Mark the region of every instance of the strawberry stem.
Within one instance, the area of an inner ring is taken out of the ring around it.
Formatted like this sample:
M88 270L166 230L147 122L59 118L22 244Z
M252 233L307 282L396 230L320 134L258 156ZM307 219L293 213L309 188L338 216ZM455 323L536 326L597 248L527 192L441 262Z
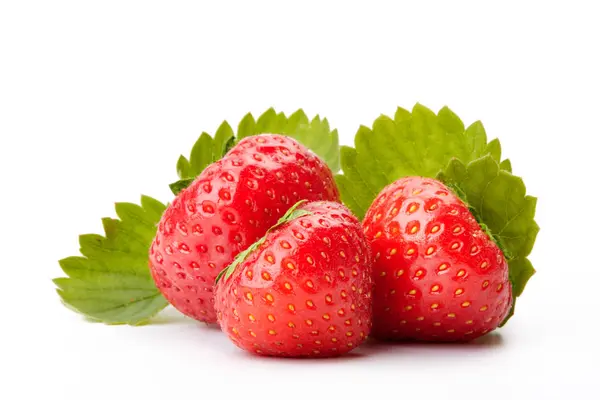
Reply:
M287 210L285 214L280 218L277 223L268 229L264 236L255 242L246 249L238 254L230 265L222 270L216 277L215 284L225 275L224 279L227 280L233 273L239 264L240 264L247 258L249 254L258 249L265 241L267 235L283 225L302 216L311 215L313 214L309 211L305 210L298 210L298 208L308 201L306 200L300 200Z

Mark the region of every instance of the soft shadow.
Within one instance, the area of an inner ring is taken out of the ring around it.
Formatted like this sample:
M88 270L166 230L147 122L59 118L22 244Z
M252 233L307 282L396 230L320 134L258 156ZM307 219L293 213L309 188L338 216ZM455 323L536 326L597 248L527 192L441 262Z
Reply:
M186 316L182 314L172 307L169 307L150 320L147 325L196 325L202 329L215 330L220 330L219 326L216 324L209 324L197 321L192 318Z
M492 332L484 336L468 342L434 342L412 341L382 341L374 339L370 339L360 347L367 356L384 353L413 353L413 351L437 351L441 350L452 353L454 352L458 353L467 350L489 350L502 348L506 343L502 335L499 333Z
M499 333L492 332L471 342L470 345L474 346L491 347L501 347L505 345L504 337Z
M257 362L283 364L313 364L317 363L322 364L336 364L354 361L361 359L367 356L362 350L362 346L350 352L339 356L331 357L300 357L296 358L290 357L262 356L251 353L238 349L238 356L245 359Z
M200 322L188 317L182 315L180 316L157 316L154 320L150 321L148 325L156 326L169 325L195 325L199 328L203 330L216 331L220 331L220 327L216 324L211 324Z
M488 351L500 348L506 344L500 333L491 333L469 342L452 343L440 343L409 341L380 341L370 338L359 347L350 352L340 356L327 358L323 357L299 358L268 356L262 356L247 352L237 348L236 356L248 361L271 364L335 364L371 360L386 358L391 362L390 356L396 362L402 359L417 356L422 359L439 358L441 353L462 357L481 351Z
M184 324L189 323L194 320L192 320L182 315L178 315L164 314L161 313L154 317L148 324L151 325L156 325L179 324Z

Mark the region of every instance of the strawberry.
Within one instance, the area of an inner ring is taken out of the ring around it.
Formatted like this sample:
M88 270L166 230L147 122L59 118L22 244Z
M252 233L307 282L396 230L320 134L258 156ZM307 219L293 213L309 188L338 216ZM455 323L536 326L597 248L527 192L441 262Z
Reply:
M437 180L417 177L408 177L399 180L384 188L369 209L363 222L364 233L371 242L374 259L374 319L373 336L384 339L409 339L429 341L460 341L473 339L494 329L505 319L512 305L511 285L508 279L508 265L502 251L482 228L464 203L447 187Z
M214 309L213 286L218 273L233 261L236 255L258 239L299 199L339 201L339 194L330 170L322 160L293 139L280 135L264 134L243 139L220 160L207 167L188 188L182 191L164 213L158 226L158 231L150 249L150 270L157 286L170 303L183 313L198 320L210 323L217 322Z
M371 327L371 262L370 251L359 222L344 205L331 202L313 202L301 206L287 215L256 244L250 248L248 254L241 254L218 282L216 292L218 317L221 328L237 346L250 352L264 355L288 357L323 357L340 355L353 349L366 339Z

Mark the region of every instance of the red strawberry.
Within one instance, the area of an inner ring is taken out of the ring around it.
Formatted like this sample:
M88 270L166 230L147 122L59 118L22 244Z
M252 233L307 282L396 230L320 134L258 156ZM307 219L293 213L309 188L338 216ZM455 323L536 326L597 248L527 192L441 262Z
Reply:
M455 194L439 181L417 177L402 178L386 187L378 196L368 211L363 224L364 231L371 242L374 259L374 336L385 339L411 339L431 341L459 341L473 339L495 329L508 314L512 303L511 285L508 280L508 264L501 250L482 229L467 207Z
M348 352L364 341L371 328L371 261L370 252L359 222L346 207L338 203L328 202L314 202L302 206L294 211L289 219L268 232L264 239L236 267L235 262L227 272L233 271L230 277L223 276L217 284L216 293L218 317L222 329L236 345L245 350L264 355L291 357L322 357L339 355Z
M302 199L339 201L339 194L330 170L323 161L293 139L279 135L266 134L245 138L229 151L224 158L207 167L197 179L186 189L182 191L164 213L158 227L158 231L150 251L150 268L157 286L170 303L183 313L198 320L211 323L217 321L214 309L213 286L218 273L233 261L234 257L263 235L293 204Z

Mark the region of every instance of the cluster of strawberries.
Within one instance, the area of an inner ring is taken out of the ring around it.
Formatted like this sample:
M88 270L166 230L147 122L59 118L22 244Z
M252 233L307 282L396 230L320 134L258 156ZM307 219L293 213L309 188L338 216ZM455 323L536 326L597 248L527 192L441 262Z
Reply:
M206 168L188 188L182 191L164 213L150 251L150 268L157 286L172 305L188 316L209 323L217 322L233 342L243 349L257 354L287 357L322 357L339 355L356 348L370 336L390 340L463 341L481 336L499 326L507 316L513 304L506 257L455 193L439 181L418 177L403 178L386 187L373 202L362 223L341 203L332 172L322 160L293 139L282 135L264 134L243 139L220 160Z

